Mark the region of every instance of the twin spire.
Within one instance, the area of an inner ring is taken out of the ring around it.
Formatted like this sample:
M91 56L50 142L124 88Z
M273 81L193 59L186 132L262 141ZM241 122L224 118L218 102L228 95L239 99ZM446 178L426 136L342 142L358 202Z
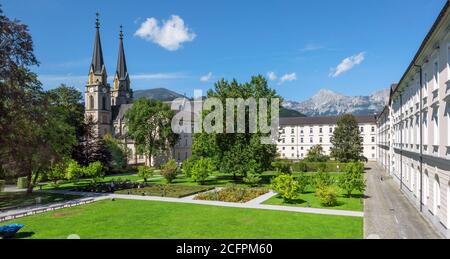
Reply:
M93 55L91 65L91 69L93 70L94 74L98 75L102 74L103 69L106 70L104 62L102 49L100 35L100 30L99 13L96 13L96 32L94 46ZM123 28L121 24L120 29L120 41L118 57L116 74L119 80L126 80L128 76L125 55L123 45L123 32L122 30Z

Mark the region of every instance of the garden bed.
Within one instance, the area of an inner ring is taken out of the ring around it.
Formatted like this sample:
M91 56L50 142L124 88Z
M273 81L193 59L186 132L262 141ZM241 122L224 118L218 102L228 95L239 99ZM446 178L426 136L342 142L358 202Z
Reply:
M262 188L248 188L228 187L230 188L225 188L221 190L203 193L196 196L195 199L198 200L219 201L226 202L245 203L267 193L268 193L268 189Z
M212 190L214 189L213 187L197 186L192 186L161 184L151 184L138 188L134 188L121 190L114 192L117 194L135 195L144 196L170 197L173 198L181 198Z

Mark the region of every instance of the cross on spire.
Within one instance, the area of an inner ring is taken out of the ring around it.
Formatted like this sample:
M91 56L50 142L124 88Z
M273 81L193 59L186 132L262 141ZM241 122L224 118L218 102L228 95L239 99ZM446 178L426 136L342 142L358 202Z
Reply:
M100 27L99 17L100 15L97 11L96 14L96 28L99 29Z
M123 27L124 26L120 25L120 40L124 39L123 38Z

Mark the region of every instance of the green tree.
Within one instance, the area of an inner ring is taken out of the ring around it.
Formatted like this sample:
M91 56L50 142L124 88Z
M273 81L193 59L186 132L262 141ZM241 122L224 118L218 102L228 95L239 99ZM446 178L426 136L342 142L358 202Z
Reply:
M209 158L201 158L195 161L194 160L191 170L191 176L194 180L202 185L206 183L207 178L211 175L214 169L214 162Z
M185 160L182 165L182 170L183 174L187 177L191 177L192 175L192 169L195 163L199 158L195 156L191 156L191 157Z
M334 184L334 180L332 176L328 173L326 172L320 171L316 173L315 173L312 180L312 184L315 189L319 189L330 186Z
M112 169L117 170L124 169L128 166L127 155L128 151L126 149L128 148L124 145L120 143L117 139L115 139L110 135L108 134L103 137L104 141L108 150L111 155L111 160L110 165Z
M127 112L125 116L127 123L128 130L127 134L135 141L138 153L143 154L150 158L158 154L171 150L178 140L178 135L173 133L171 127L171 121L174 115L174 113L168 105L156 100L150 100L142 98L135 102L132 107Z
M193 153L200 157L208 157L213 158L220 170L225 173L232 174L235 179L239 176L245 177L249 171L261 172L270 169L272 161L276 158L276 145L265 145L261 144L261 138L268 136L262 133L254 134L250 134L248 119L243 133L228 134L224 133L205 133L195 134L195 138L193 146ZM240 84L235 80L229 82L225 80L221 80L216 83L214 89L208 91L207 98L216 98L220 100L226 113L226 98L241 98L246 101L249 98L255 98L257 102L261 98L267 98L269 101L272 98L279 98L275 91L269 87L266 80L261 76L254 76L249 83ZM246 119L249 118L250 110L246 106L245 111ZM206 111L201 115L205 117L213 111ZM268 111L268 119L271 120L270 111ZM235 116L235 125L237 125L237 116ZM224 129L226 129L226 119L224 121Z
M299 185L297 181L295 180L293 176L285 174L282 174L273 179L271 184L271 188L278 193L283 198L285 202L289 202L293 200L293 199L297 197L299 189Z
M97 183L101 181L105 176L104 168L101 162L99 161L91 163L89 165L83 168L83 173L85 177L91 178L91 180L95 183Z
M172 183L175 178L176 178L178 171L178 165L176 161L172 159L173 160L169 160L163 167L161 171L161 175L165 178L168 183Z
M297 180L299 188L299 192L301 193L305 193L307 187L310 183L310 177L305 173L301 173L297 178Z
M325 162L329 161L329 157L324 154L324 151L322 145L316 145L312 147L311 148L308 152L305 161L312 162Z
M341 162L363 161L365 159L362 154L363 154L363 147L359 128L358 123L355 117L351 114L347 114L342 116L338 119L337 123L332 140L331 156L337 160Z
M145 183L146 183L148 179L152 177L154 175L154 171L151 167L143 165L138 167L138 172L137 176L143 179Z
M65 175L64 176L67 180L72 181L76 180L82 177L83 175L83 169L75 160L71 159L65 165L64 171Z
M338 183L340 188L346 191L348 197L350 197L353 191L357 190L363 193L365 189L366 183L365 179L364 178L364 165L361 163L349 163L346 167L344 173L340 174Z
M338 192L334 186L327 186L320 188L316 189L316 195L318 198L321 205L328 207L332 207L337 205L338 199L337 201L338 193Z

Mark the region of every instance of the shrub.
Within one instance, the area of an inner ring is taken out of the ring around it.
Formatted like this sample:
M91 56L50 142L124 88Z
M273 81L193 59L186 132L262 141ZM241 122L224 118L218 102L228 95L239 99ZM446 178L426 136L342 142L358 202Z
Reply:
M19 177L17 180L17 188L20 189L24 189L28 188L28 178L26 177Z
M301 173L297 179L298 184L300 193L304 193L306 189L306 188L310 183L310 177L304 173Z
M311 148L308 152L305 160L311 162L326 162L330 160L329 156L325 155L324 152L323 148L321 145L317 145L312 147Z
M163 167L161 173L168 183L172 183L172 182L176 177L177 173L178 165L176 161L172 159L173 160L169 160Z
M327 172L327 167L326 163L320 163L317 168L317 172Z
M49 170L45 172L45 178L50 181L51 181L55 184L59 181L64 179L65 177L64 167L65 167L64 163L57 163L59 164L54 164ZM44 178L44 176L40 177L38 177L37 181L41 180L38 178ZM41 175L43 174L38 174Z
M95 162L91 163L86 167L83 168L83 172L84 176L91 178L94 183L98 183L99 182L103 179L105 175L103 166L101 162Z
M279 161L275 161L277 162L273 162L272 165L277 171L278 172L285 174L290 174L291 172L291 163L289 162Z
M194 161L191 170L191 176L194 180L194 181L198 182L202 185L203 185L214 169L214 164L211 158L202 158L201 159Z
M138 171L137 176L143 179L145 183L146 183L148 179L152 177L154 174L154 170L150 167L143 165L145 166L140 166L138 167Z
M313 187L317 189L326 187L330 186L335 182L329 173L319 171L318 173L314 174L312 181L312 183Z
M244 183L245 183L252 187L258 186L262 179L259 174L254 173L250 173L245 177L243 179Z
M338 193L335 187L331 186L327 186L325 187L316 189L316 195L319 199L320 204L327 207L332 207L337 205L337 201Z
M196 160L198 160L199 159L193 156L185 160L182 165L182 173L187 177L191 177L192 173L192 168Z
M361 163L350 163L346 166L345 171L345 173L341 174L339 177L339 181L338 183L340 188L346 191L348 197L350 197L352 193L355 189L363 193L365 189L366 184L363 173L364 173L364 165Z
M82 167L78 164L78 162L74 160L70 160L67 164L65 170L65 178L70 181L76 180L82 177L84 172Z
M296 164L293 167L294 170L298 172L307 172L308 170L307 164L304 162L300 162Z
M297 181L291 175L283 174L272 180L271 187L274 191L278 192L283 199L288 202L295 198L297 196L299 189L299 185Z
M0 180L0 192L3 192L5 188L6 182L5 180Z

